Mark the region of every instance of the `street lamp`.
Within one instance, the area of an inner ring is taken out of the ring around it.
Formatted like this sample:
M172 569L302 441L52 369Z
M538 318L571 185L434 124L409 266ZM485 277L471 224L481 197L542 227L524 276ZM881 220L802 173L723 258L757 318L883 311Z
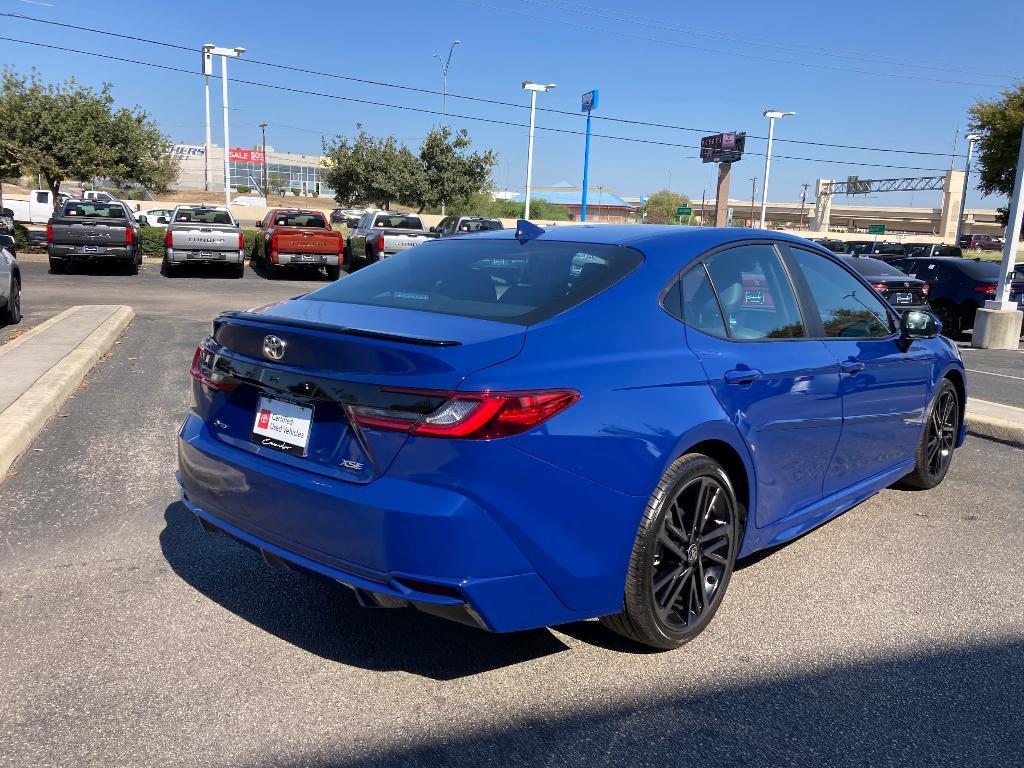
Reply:
M546 92L555 88L556 84L541 84L530 81L522 81L522 89L531 91L531 104L529 134L527 173L525 197L524 219L529 219L530 215L533 151L535 123L536 97L538 92Z
M762 187L762 196L759 228L765 229L767 198L773 140L774 124L775 119L780 119L786 116L793 116L796 112L772 110L768 109L763 112L763 116L769 118L769 129L766 156L764 176Z
M209 56L218 55L222 57L222 88L224 139L224 167L225 205L230 207L230 158L229 121L227 58L238 58L247 50L243 47L225 48L208 43L203 45L204 73ZM207 109L207 143L209 148L209 117Z
M461 40L454 40L451 44L446 61L442 61L441 55L435 52L433 56L438 61L441 66L443 78L443 116L442 125L446 127L446 118L447 110L446 106L447 94L447 76L450 65L452 54L455 46L461 44Z
M268 193L268 172L266 150L266 129L268 126L268 122L261 122L259 125L262 135L263 170L262 176L263 194L264 199L266 200Z
M963 186L957 221L957 225L955 239L953 243L954 246L959 246L962 233L963 223L970 170L975 143L983 137L977 134L970 134L965 137L968 143L968 150L965 165Z

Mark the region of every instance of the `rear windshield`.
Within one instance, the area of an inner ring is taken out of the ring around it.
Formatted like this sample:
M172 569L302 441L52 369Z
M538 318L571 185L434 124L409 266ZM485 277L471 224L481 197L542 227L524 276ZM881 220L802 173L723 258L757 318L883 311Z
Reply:
M885 262L870 258L858 257L845 260L861 275L870 276L898 276L905 277L904 273L895 267Z
M180 209L176 212L174 222L230 225L233 224L230 214L223 210L198 208L196 209Z
M894 243L879 243L873 252L885 255L903 255L907 252L902 244Z
M869 252L872 244L868 242L847 242L847 253L863 254Z
M485 219L483 220L462 220L458 227L458 232L463 233L483 231L500 230L504 228L498 219Z
M62 215L66 217L91 218L113 218L122 219L126 218L124 208L121 204L89 201L71 203L67 204Z
M457 239L436 240L399 253L308 295L307 299L414 310L530 325L554 316L602 292L633 270L644 258L634 249L616 246L559 242Z
M936 256L957 257L962 257L962 251L960 247L956 246L940 246L935 249L934 255Z
M400 229L422 229L422 223L418 216L394 215L380 215L376 216L373 226L376 227Z
M317 213L313 214L301 213L279 213L274 218L273 222L275 226L286 226L320 228L327 228L326 221L322 214Z

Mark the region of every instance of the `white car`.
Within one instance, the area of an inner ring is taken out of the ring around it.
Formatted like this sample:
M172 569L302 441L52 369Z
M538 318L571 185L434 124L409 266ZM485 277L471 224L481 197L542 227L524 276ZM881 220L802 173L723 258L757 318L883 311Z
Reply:
M22 320L21 307L21 275L19 266L15 256L14 239L11 235L0 234L0 325L13 325L18 323Z
M165 209L152 209L136 212L133 216L140 225L157 226L166 226L171 220L173 213L173 209Z

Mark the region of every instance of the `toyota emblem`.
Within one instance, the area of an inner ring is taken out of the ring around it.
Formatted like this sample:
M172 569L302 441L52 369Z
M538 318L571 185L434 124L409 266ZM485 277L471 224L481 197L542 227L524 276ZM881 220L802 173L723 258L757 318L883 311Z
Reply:
M286 344L284 340L274 335L267 335L263 341L263 354L268 360L279 361L284 358Z

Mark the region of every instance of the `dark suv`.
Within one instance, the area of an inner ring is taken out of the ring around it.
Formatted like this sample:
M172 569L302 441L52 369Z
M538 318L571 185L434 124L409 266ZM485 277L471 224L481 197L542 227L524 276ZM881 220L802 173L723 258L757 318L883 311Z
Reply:
M889 260L904 257L907 253L905 248L901 243L868 241L847 241L845 253L862 256L871 256L878 259Z
M959 244L961 248L977 252L990 251L1002 251L1004 244L1003 239L992 235L975 234L961 236Z
M925 281L929 287L929 298L933 311L943 323L943 333L954 338L963 331L973 328L976 310L990 299L994 299L999 281L1001 265L997 262L954 257L912 258L893 261L893 265L903 270L908 276ZM1010 300L1024 304L1024 275L1015 272L1011 284Z
M908 257L926 258L941 257L963 257L962 249L958 246L945 244L923 243L905 243L904 246Z

